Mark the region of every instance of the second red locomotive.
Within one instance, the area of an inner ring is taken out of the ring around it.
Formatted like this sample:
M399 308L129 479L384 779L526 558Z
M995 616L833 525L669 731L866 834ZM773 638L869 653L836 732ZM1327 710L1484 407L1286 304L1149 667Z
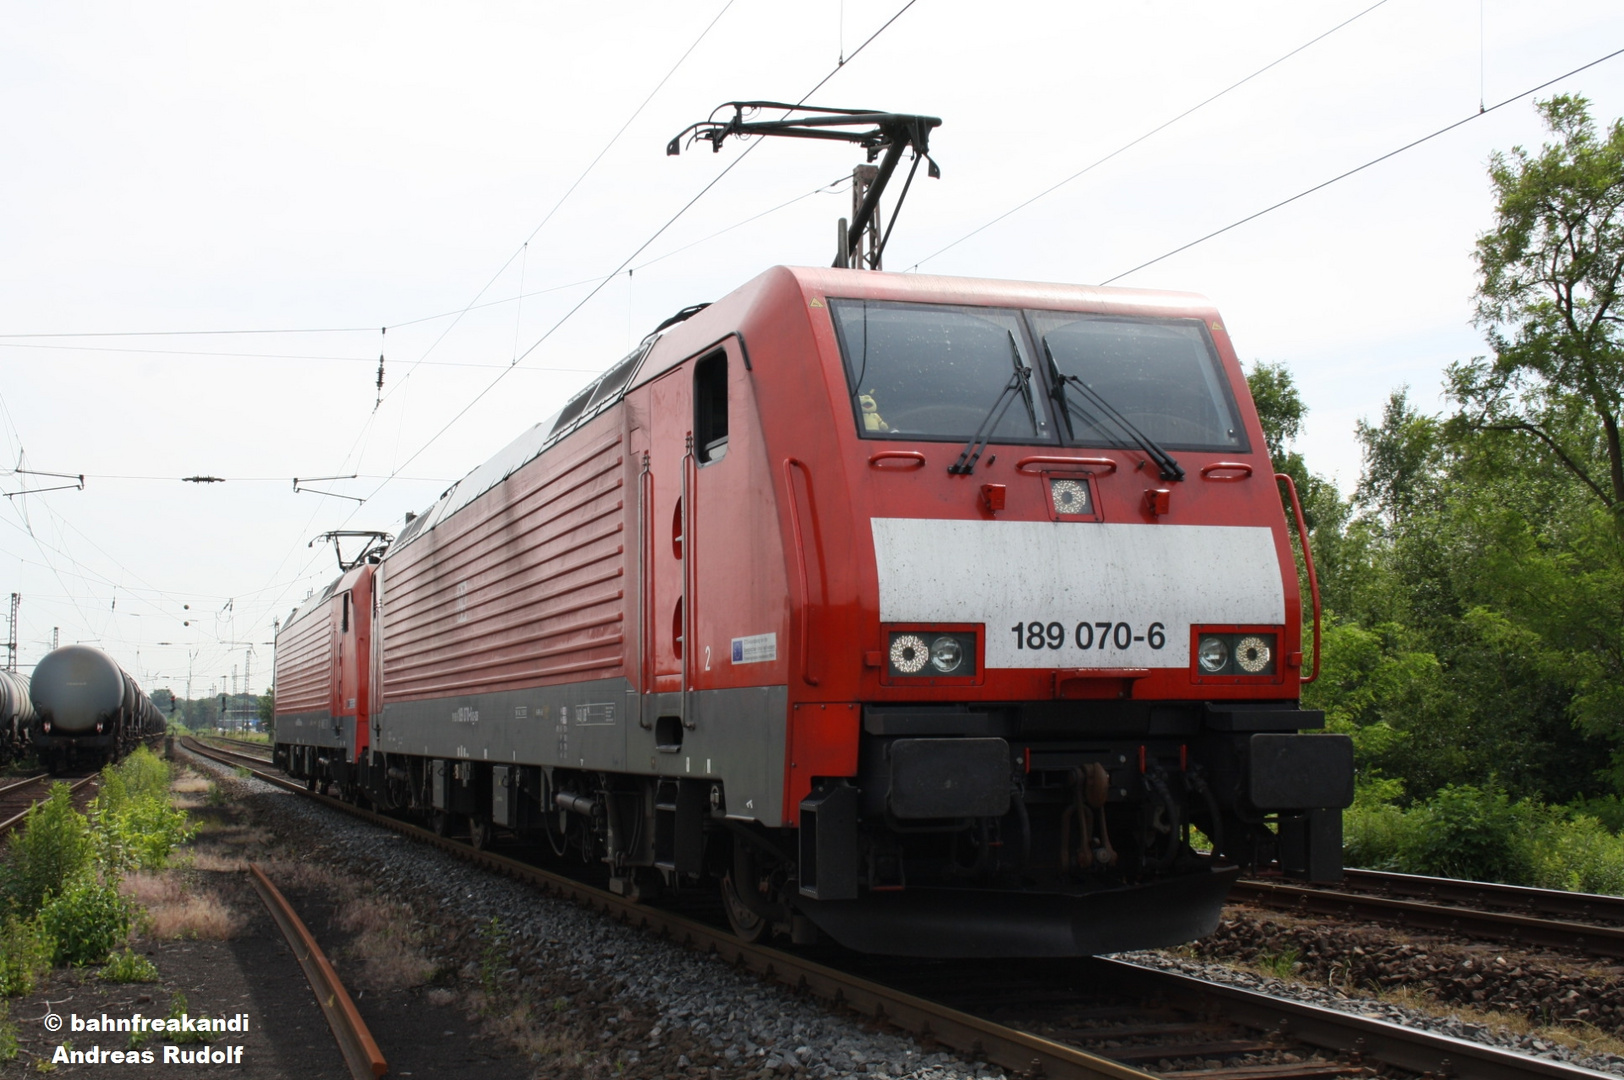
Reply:
M604 864L622 893L717 883L738 934L827 935L857 949L911 955L1078 955L1186 941L1211 929L1237 865L1277 858L1288 872L1326 879L1340 874L1340 809L1352 800L1352 747L1297 704L1305 665L1297 563L1274 473L1240 365L1216 310L1186 294L775 267L711 306L688 311L412 520L384 554L357 565L284 624L278 636L276 753L288 772L386 807L415 811L484 845L497 832L526 833ZM1212 840L1211 856L1191 848L1192 826Z

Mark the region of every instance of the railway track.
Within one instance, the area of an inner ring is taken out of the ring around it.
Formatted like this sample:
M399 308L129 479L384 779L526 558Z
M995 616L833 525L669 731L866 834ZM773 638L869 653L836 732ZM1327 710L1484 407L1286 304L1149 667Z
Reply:
M0 786L0 837L8 834L22 821L30 808L46 796L52 783L59 780L68 783L76 805L82 804L95 790L99 774L95 773L76 778L55 777L45 772Z
M1231 890L1230 902L1242 902L1305 914L1336 915L1375 921L1412 929L1433 930L1518 944L1576 951L1594 957L1624 958L1624 898L1350 869L1342 885L1333 888L1258 880L1239 881Z
M228 747L262 752L264 757L268 759L272 750L271 745L267 742L256 740L241 739L227 736L206 736L207 740L214 743L227 744Z
M186 749L225 764L247 766L257 777L492 870L701 951L876 1022L907 1030L926 1045L939 1044L1029 1077L1127 1080L1155 1075L1187 1080L1311 1080L1374 1075L1379 1066L1419 1075L1515 1080L1597 1077L1589 1070L1405 1027L1113 961L992 963L903 962L839 954L818 959L742 942L729 931L680 914L632 902L583 882L488 850L481 851L406 823L308 792L298 783L255 767L264 761L186 740Z
M386 1074L388 1069L386 1060L333 967L304 923L287 899L258 865L249 864L250 880L301 965L339 1047L353 1080L373 1080Z

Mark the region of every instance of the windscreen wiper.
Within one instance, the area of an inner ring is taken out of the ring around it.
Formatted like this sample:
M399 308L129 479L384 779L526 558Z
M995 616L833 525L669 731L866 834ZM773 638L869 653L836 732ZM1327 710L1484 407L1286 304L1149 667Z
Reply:
M1176 481L1185 479L1185 472L1174 457L1129 421L1102 396L1079 377L1061 372L1045 335L1042 343L1051 379L1052 394L1061 407L1062 415L1066 417L1068 434L1075 437L1070 418L1074 415L1089 425L1099 427L1099 421L1067 398L1065 391L1067 385L1074 386L1100 413L1104 418L1143 450L1159 467L1161 480Z
M1036 411L1030 383L1031 369L1022 364L1019 350L1012 331L1009 335L1013 373L1011 380L1006 384L955 462L947 468L950 474L971 474L993 433L1002 421L1017 392L1021 395L1032 423L1032 430L1037 431Z

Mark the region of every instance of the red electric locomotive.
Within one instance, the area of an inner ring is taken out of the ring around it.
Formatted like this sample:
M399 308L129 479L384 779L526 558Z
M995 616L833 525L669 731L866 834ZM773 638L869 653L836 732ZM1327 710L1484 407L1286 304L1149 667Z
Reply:
M856 949L910 955L1077 955L1182 942L1212 928L1237 866L1277 858L1286 872L1325 880L1340 874L1340 809L1352 801L1352 747L1297 704L1304 671L1298 567L1276 480L1240 365L1216 310L1186 294L778 267L707 307L687 311L410 522L375 566L363 561L280 630L276 751L290 772L384 806L418 811L484 845L496 830L526 834L607 865L612 886L625 893L716 883L739 935L823 933ZM1192 826L1212 840L1211 856L1191 849Z

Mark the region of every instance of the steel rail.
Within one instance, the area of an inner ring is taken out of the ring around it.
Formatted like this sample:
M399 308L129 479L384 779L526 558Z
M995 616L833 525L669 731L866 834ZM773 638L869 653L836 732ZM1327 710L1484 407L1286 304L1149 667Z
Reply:
M224 743L269 751L272 749L272 745L268 742L235 738L227 736L214 735L201 737Z
M1327 1008L1274 998L1266 995L1120 961L1096 958L1086 962L1097 967L1100 979L1145 992L1210 1002L1229 1020L1320 1047L1356 1061L1369 1058L1434 1077L1454 1077L1482 1080L1592 1080L1611 1075L1559 1062L1517 1054L1502 1049Z
M1486 911L1327 889L1253 881L1238 882L1231 888L1230 901L1253 903L1288 911L1372 919L1401 927L1441 931L1526 945L1577 950L1592 956L1624 957L1624 927L1566 922L1504 912Z
M11 782L0 788L0 796L6 793L29 784L34 783L49 776L49 773L40 773Z
M1624 925L1624 896L1605 895L1359 869L1347 869L1340 887L1346 891L1387 893L1438 902L1502 908L1530 914L1571 918Z
M306 926L280 891L258 865L250 863L250 879L293 951L310 984L354 1080L374 1080L387 1074L387 1062L335 971Z
M742 942L731 933L667 911L648 907L544 869L454 841L413 825L313 793L287 778L253 770L257 778L435 847L468 862L533 885L544 894L573 900L633 927L653 931L680 944L716 955L733 965L878 1022L891 1024L967 1055L1024 1074L1056 1080L1108 1078L1112 1080L1146 1080L1154 1074L1035 1035L1013 1029L778 950ZM1167 972L1096 958L1082 962L1099 973L1098 984L1144 989L1145 996L1198 998L1221 1008L1226 1019L1265 1031L1278 1031L1300 1041L1347 1055L1356 1063L1364 1056L1434 1075L1486 1080L1596 1080L1605 1074L1323 1008L1273 998ZM224 762L224 755L193 749L202 755Z
M7 834L20 824L31 810L41 801L36 799L28 808L0 822L0 836ZM84 787L95 781L99 778L99 773L94 773L69 784L70 793L77 793ZM3 790L11 792L23 784L15 784ZM36 777L26 782L36 782L43 777ZM50 785L48 782L44 791L49 792Z

